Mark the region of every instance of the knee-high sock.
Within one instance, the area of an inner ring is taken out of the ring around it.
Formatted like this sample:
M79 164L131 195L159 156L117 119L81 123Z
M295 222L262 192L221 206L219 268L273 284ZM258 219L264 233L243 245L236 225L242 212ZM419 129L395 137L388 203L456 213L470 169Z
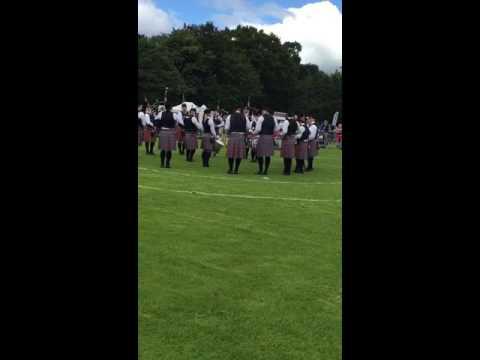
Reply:
M186 160L189 161L190 159L190 150L187 149L186 152Z
M248 160L249 149L250 148L246 147L246 157Z
M161 161L162 168L165 164L165 150L161 150L161 151L160 155Z
M263 172L263 157L258 157L257 159L259 171L260 173Z
M181 154L182 152L181 142L179 141L177 144L179 153Z
M313 158L308 158L308 169L313 169Z
M205 164L208 168L209 164L209 159L211 155L211 152L206 152L205 155Z
M149 153L149 142L145 142L145 145L146 153Z
M302 172L303 172L304 168L304 162L306 162L302 159L301 158L299 165L299 171Z
M229 171L232 171L233 169L233 165L234 159L232 158L228 158L229 167Z
M264 169L265 173L268 171L271 159L270 157L265 157L265 167Z
M166 154L166 166L169 166L170 165L170 161L171 159L172 153L171 151L167 151Z
M288 160L287 158L283 158L284 170L284 171L282 172L287 173L288 167Z
M195 149L194 149L190 151L190 160L193 161L193 158L195 153Z
M237 158L236 160L235 158L235 172L239 171L238 170L242 159L241 158Z
M293 159L291 158L289 158L288 161L288 173L291 173L292 163Z
M152 142L154 141L150 142L150 146L149 150L150 154L153 154L154 142Z

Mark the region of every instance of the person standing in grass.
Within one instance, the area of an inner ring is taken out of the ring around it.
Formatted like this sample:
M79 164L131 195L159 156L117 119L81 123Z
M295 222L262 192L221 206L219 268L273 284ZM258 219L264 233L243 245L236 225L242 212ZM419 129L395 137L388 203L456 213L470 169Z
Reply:
M184 140L185 134L184 130L183 125L177 124L176 129L176 138L178 146L179 154L183 154L185 153L185 149ZM182 107L181 113L182 117L186 115L187 115L187 106L186 104L182 104L181 109Z
M155 138L155 132L154 121L155 117L151 108L147 108L146 117L146 125L144 131L144 132L146 151L147 154L154 155L153 148L154 150Z
M171 110L171 105L166 103L166 111L162 112L161 116L158 122L159 138L161 153L160 152L161 163L161 167L170 168L170 163L172 155L172 151L176 149L176 136L175 129L178 123L178 122L182 121L182 114L177 112L173 113Z
M228 174L238 174L239 167L242 159L246 158L246 152L245 145L246 135L249 129L249 123L246 117L241 111L241 107L236 107L234 112L226 118L225 129L229 133L229 137L227 149L227 154L229 166ZM235 170L232 169L235 161Z
M292 160L295 155L296 134L298 130L298 125L295 118L288 118L288 121L284 121L280 129L280 133L282 137L281 148L280 154L283 159L284 166L283 175L291 175L291 170Z
M295 146L296 167L294 171L296 173L304 173L304 167L305 159L307 158L308 146L309 129L305 124L305 117L302 115L299 120L299 125L298 132L296 135L297 142Z
M266 109L261 112L259 118L258 116L255 129L253 132L253 136L259 135L258 142L256 149L256 153L258 165L258 175L267 175L270 164L271 158L274 152L273 144L273 136L274 132L278 130L278 123L273 117L267 109Z
M206 109L204 113L204 117L201 124L202 129L203 133L202 138L202 147L203 151L202 153L203 167L209 167L209 160L214 149L213 145L217 135L215 127L215 123L210 114L210 110Z
M192 108L190 111L190 113L182 117L184 118L179 119L179 125L183 126L185 134L184 140L184 144L186 152L186 161L191 162L193 161L193 157L195 152L198 147L197 136L197 131L202 129L201 125L198 121L196 117L196 110Z
M341 122L337 124L335 129L336 139L336 144L337 148L342 149L342 133L343 127L342 129L342 124Z
M144 118L143 106L141 105L139 105L138 110L138 120L137 124L138 136L138 146L141 146L143 143L144 133L143 116Z
M307 125L310 133L308 139L308 152L307 150L308 158L308 167L304 170L307 171L312 171L313 167L314 157L318 156L319 144L318 140L318 136L320 132L317 127L314 119L309 117Z

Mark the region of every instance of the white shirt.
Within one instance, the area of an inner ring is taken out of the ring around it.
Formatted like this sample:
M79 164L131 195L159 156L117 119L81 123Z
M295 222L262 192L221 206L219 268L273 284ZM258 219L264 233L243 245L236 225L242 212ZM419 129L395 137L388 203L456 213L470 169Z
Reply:
M228 115L225 121L225 129L226 131L230 130L230 116L232 115ZM246 123L246 127L247 133L250 130L251 126L251 122L247 119ZM241 113L237 111L236 113L241 114Z
M259 134L262 128L263 120L264 122L264 117L261 115L257 118L255 130L253 132L254 135ZM274 130L275 132L281 129L281 128L278 123L278 122L274 117ZM287 130L288 128L288 121L287 123Z
M149 114L141 112L139 114L140 121L141 119L142 124L144 127L148 125L153 126L152 122L151 122Z
M317 128L315 124L311 124L309 128L310 132L308 140L311 141L309 140L314 140L316 138L317 134Z
M295 135L296 139L302 138L301 137L303 134L305 130L305 127L302 125L298 123L297 122L298 127L297 131Z
M212 117L210 116L207 120L207 124L210 128L210 132L215 138L217 135L215 129L215 125ZM203 126L202 122L201 124L200 122L201 129L205 134L207 131Z
M283 135L287 134L288 130L289 122L288 120L284 120L278 127L282 135Z

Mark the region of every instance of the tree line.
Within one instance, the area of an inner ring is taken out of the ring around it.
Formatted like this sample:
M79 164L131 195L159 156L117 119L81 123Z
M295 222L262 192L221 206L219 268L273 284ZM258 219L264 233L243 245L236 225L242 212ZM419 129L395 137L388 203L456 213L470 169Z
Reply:
M313 64L301 64L299 54L302 48L298 42L286 42L282 44L278 37L249 26L239 26L235 29L218 30L211 22L199 25L185 25L180 29L175 29L169 34L151 37L138 35L138 101L142 104L146 96L150 102L163 101L165 89L168 86L168 102L178 104L184 99L200 105L205 104L211 108L219 108L231 111L235 106L246 105L249 98L251 107L265 106L275 111L310 114L320 120L331 120L334 113L342 108L342 74L338 70L332 74L326 74Z

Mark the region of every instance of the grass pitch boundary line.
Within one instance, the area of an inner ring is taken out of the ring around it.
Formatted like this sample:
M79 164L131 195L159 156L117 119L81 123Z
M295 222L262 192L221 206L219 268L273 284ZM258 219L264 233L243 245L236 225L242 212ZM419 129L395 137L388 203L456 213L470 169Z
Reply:
M138 185L139 188L144 189L167 192L182 193L193 195L207 196L228 197L248 199L278 200L293 201L318 202L341 202L341 199L316 199L294 198L275 197L263 196L257 196L237 194L212 193L196 191L181 190L167 189L160 188L142 185Z
M176 175L188 176L193 177L205 178L217 180L232 180L250 182L268 184L268 183L275 184L293 184L298 185L296 184L307 185L339 185L343 182L296 182L288 181L266 180L258 180L238 178L233 177L215 176L211 176L191 174L182 172L168 171L161 171L154 169L139 167L139 170L147 171L151 171L157 173Z

